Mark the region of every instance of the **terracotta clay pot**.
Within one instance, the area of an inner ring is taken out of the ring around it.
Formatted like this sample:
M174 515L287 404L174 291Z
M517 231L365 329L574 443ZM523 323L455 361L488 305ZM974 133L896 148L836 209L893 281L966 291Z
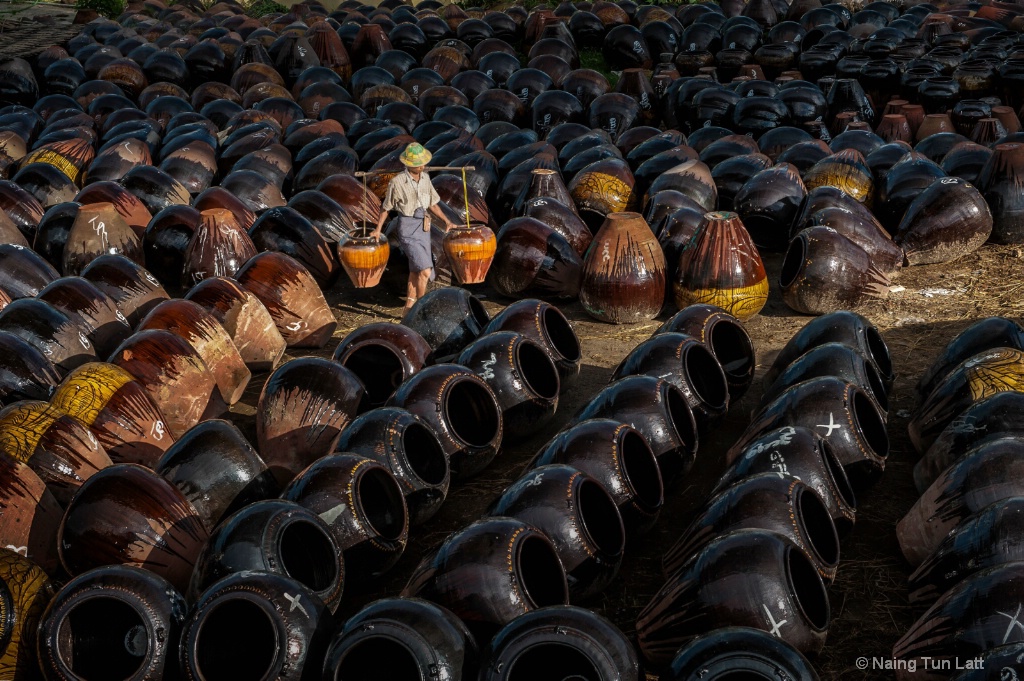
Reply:
M663 573L672 575L716 537L733 531L747 529L763 529L783 535L795 544L812 563L825 584L831 584L835 577L839 559L839 540L826 507L815 491L794 477L772 473L765 473L746 478L720 491L696 512L694 519L663 557Z
M512 438L526 437L551 419L557 409L559 390L558 373L553 361L539 344L513 331L500 331L482 336L465 348L457 361L480 376L491 388L501 409L505 436Z
M436 434L424 420L406 410L393 407L383 407L366 412L354 420L343 432L337 444L337 451L358 454L374 460L388 467L401 486L408 510L410 525L419 525L437 513L447 494L450 483L450 473L447 459Z
M259 451L280 484L284 485L310 464L333 451L340 433L355 416L364 394L363 385L353 372L336 362L316 357L304 357L287 362L277 369L268 379L262 390L257 407L257 438Z
M600 483L616 502L627 534L634 537L649 530L657 519L664 499L663 485L656 458L638 430L611 419L590 419L568 428L543 447L527 468L532 469L550 464L565 464L588 474Z
M208 532L213 532L223 519L248 504L275 496L278 489L277 483L263 461L238 429L228 421L213 419L199 424L182 435L174 445L169 448L155 465L154 470L177 487L197 511Z
M489 321L489 317L480 300L464 289L453 287L445 287L430 291L416 302L402 319L402 324L419 333L433 349L433 361L445 361L451 359L478 336Z
M279 331L289 347L302 348L322 348L336 329L337 323L319 287L306 269L296 261L283 253L265 252L250 259L236 272L235 279L265 305Z
M527 523L511 518L498 517L479 520L450 536L435 554L426 558L415 571L401 594L405 597L414 596L432 601L449 609L465 623L478 639L482 637L489 639L497 630L520 615L546 606L567 604L569 596L564 569L550 539Z
M596 673L601 676L629 681L638 681L643 678L641 666L629 641L612 623L587 609L571 606L549 606L521 615L501 629L484 652L480 681L511 681L518 673L535 674L550 672L571 679L575 675Z
M950 341L939 356L922 374L917 385L917 393L922 399L927 398L939 383L962 362L982 351L1002 347L1018 349L1024 349L1024 329L1014 321L1003 317L989 317L973 323Z
M59 551L62 563L70 574L77 575L96 567L124 564L144 568L163 577L180 590L187 585L195 560L207 539L207 533L195 509L175 487L151 471L138 465L123 464L105 468L86 481L69 506L61 523Z
M1015 437L1003 435L994 437L969 449L938 476L924 491L912 508L897 525L897 535L903 555L913 566L917 566L934 551L949 533L966 518L980 512L988 505L1020 494L1018 478L1010 477L1017 471L1020 448Z
M384 323L375 323L362 326L345 336L334 351L333 359L352 371L362 382L366 391L364 401L370 408L381 407L401 384L424 367L429 361L431 349L418 333L400 324Z
M873 265L869 256L862 248L830 227L811 227L800 232L791 242L784 261L779 281L786 304L797 311L806 314L820 314L855 307L870 299L883 297L888 293L890 282L887 276Z
M251 371L266 371L275 368L286 350L286 343L269 312L257 297L233 280L222 277L205 279L194 287L186 294L185 299L199 304L218 320L228 334L243 360Z
M748 334L735 316L716 306L705 304L693 304L685 307L662 325L655 333L677 332L693 337L706 345L720 365L725 374L729 392L729 399L733 404L744 395L752 382L756 363L754 348Z
M733 462L754 438L784 425L811 427L828 441L855 487L864 487L881 475L889 449L889 443L884 420L872 398L857 386L833 377L822 377L809 380L789 388L757 414L748 428L726 455L727 461Z
M296 580L270 573L231 575L210 587L195 605L182 633L180 656L185 678L218 678L227 674L295 681L306 678L303 669L320 669L333 625L330 613L320 598Z
M742 320L757 314L767 301L768 282L760 256L738 215L730 212L712 212L706 214L691 246L685 250L680 258L677 279L673 287L676 303L680 309L697 303L715 305Z
M954 658L971 659L994 647L1020 641L1020 635L1013 632L1006 636L1004 626L998 626L1004 619L999 613L1004 612L1008 604L1021 600L1022 568L1021 563L1013 563L983 571L965 580L942 596L911 628L893 647L893 659L903 663L896 675L900 681L907 681L915 676L906 670L912 662L919 663L926 657L938 664L952 666ZM949 676L942 672L928 671L923 676L927 679L940 679Z
M196 350L183 339L171 332L162 330L144 330L136 333L119 346L111 356L111 363L125 370L137 380L164 417L168 431L176 437L206 418L216 418L228 409L220 394L215 378Z
M125 565L114 565L90 570L69 581L50 603L40 621L38 647L41 668L46 679L76 679L111 673L126 679L148 679L167 678L178 674L178 643L188 606L178 591L167 580L151 571ZM100 629L94 625L101 620L106 624Z
M79 210L69 233L63 256L63 272L68 275L79 275L86 265L100 255L118 253L141 265L143 261L142 242L138 235L130 228L111 203L95 203L83 205Z
M259 572L284 576L302 584L333 612L338 607L346 579L345 566L340 547L326 522L314 513L291 501L267 500L246 506L225 519L210 536L208 542L196 559L196 566L190 580L188 596L191 601L196 602L207 589L229 575Z
M248 384L251 374L228 334L214 317L196 302L181 300L168 300L154 307L140 323L137 330L159 329L172 332L189 343L200 356L216 382L221 397L229 406L237 402Z
M323 517L343 554L351 576L359 580L382 575L394 566L401 557L408 541L408 513L400 485L387 467L371 459L352 454L335 454L317 460L298 475L282 493L282 498L293 501Z
M580 294L581 301L588 313L599 320L614 323L633 323L655 317L660 311L665 297L665 259L657 240L640 214L627 212L609 214L589 247L585 258Z
M808 681L818 681L819 677L805 657L793 647L779 638L757 629L745 627L725 627L700 635L679 649L668 670L662 677L663 681L698 681L702 675L713 674L710 678L726 677L730 674L743 673L766 678L775 675Z
M121 463L139 463L151 467L174 441L174 436L169 432L162 415L141 384L127 371L113 364L91 363L82 366L68 374L51 397L51 406L78 419L89 428L114 462Z
M667 665L682 642L720 626L747 626L765 631L774 629L779 637L801 652L813 654L821 649L830 621L830 607L825 587L813 564L796 545L784 537L764 530L746 530L726 534L714 540L676 572L640 614L637 621L639 648L646 659L655 665ZM783 629L777 624L784 620L790 624Z
M484 330L484 334L500 331L515 331L539 343L549 355L558 370L560 387L562 392L574 382L579 373L582 354L578 338L570 323L557 308L545 302L528 299L519 301L510 305L492 319Z

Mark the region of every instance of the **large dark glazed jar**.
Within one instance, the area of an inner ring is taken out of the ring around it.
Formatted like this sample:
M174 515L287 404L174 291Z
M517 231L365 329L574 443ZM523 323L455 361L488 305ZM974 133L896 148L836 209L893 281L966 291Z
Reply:
M745 627L727 627L711 631L694 639L679 650L672 662L668 671L660 677L660 681L724 681L735 677L749 681L818 681L818 676L813 667L803 655L783 640L761 630Z
M609 214L592 241L585 258L580 294L580 300L587 312L598 320L613 323L632 323L655 318L664 304L666 261L660 245L647 223L639 213L621 212Z

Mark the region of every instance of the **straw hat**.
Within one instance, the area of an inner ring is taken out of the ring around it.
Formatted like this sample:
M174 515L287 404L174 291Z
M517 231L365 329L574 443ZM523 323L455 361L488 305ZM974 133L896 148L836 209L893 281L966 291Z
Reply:
M401 163L408 167L421 167L427 165L432 158L432 154L419 143L410 143L400 157Z

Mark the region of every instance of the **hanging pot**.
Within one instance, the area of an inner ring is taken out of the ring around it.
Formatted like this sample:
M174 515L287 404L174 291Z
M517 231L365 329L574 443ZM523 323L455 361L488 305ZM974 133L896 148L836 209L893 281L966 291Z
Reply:
M494 233L486 226L479 225L465 228L458 227L447 231L443 241L444 249L453 272L461 284L477 284L483 282L495 256L496 240Z
M335 636L327 652L324 673L332 678L359 678L379 673L387 678L414 678L425 669L435 669L453 679L471 679L476 675L479 664L479 652L472 635L460 619L441 606L416 598L384 598L371 603L355 614Z
M965 454L951 463L924 491L912 508L897 525L897 533L902 553L913 566L919 566L964 519L982 511L988 504L1021 495L1019 479L1015 477L1021 452L1018 438L1011 436L997 436L967 450Z
M331 337L337 326L337 322L319 287L306 269L296 261L283 253L265 252L249 259L234 275L238 283L250 291L266 307L279 331L290 348L322 348Z
M489 317L479 300L465 289L449 287L432 290L417 301L402 319L402 324L419 333L433 350L433 361L445 361L452 358L471 342L481 334L483 327L489 322Z
M526 523L512 518L487 518L477 521L448 537L435 554L426 558L418 567L403 590L402 596L423 598L448 608L466 624L478 640L489 640L497 630L520 615L549 605L567 605L569 596L564 569L552 541L539 531Z
M522 674L530 675L551 674L555 677L570 678L606 678L624 681L638 681L643 678L642 669L631 644L618 628L606 619L586 609L572 606L548 606L522 615L506 625L496 634L483 654L480 676L481 681L510 681Z
M697 424L682 392L669 382L650 376L632 376L615 381L598 393L589 404L573 417L573 423L595 418L609 418L633 427L644 436L657 458L661 475L666 486L670 485L693 465L697 449L698 435Z
M458 358L458 362L480 376L491 389L501 410L505 437L524 438L535 432L553 417L558 406L559 384L558 374L554 363L539 343L512 331L500 331L482 336L465 348Z
M654 665L668 665L679 646L693 637L722 626L747 626L769 632L806 654L815 654L822 648L831 617L827 593L814 565L797 546L783 536L763 530L745 530L727 534L714 540L684 565L653 598L637 619L638 644L643 656Z
M650 530L657 518L664 500L664 490L656 458L638 430L612 419L590 419L571 426L545 445L528 465L528 471L551 464L565 464L591 476L600 483L616 503L628 535L635 537Z
M223 521L211 535L208 542L196 559L187 596L191 602L197 602L206 590L231 574L269 573L294 580L315 595L333 612L338 608L346 578L345 564L337 539L326 522L313 512L291 501L267 500L246 506Z
M831 584L835 577L839 559L839 540L825 504L813 489L794 477L777 473L765 473L746 478L719 492L694 514L693 520L663 557L663 571L667 576L675 573L714 538L733 531L747 529L762 529L782 535L794 543L812 563L825 584Z
M250 292L233 280L222 277L205 279L194 287L185 295L185 299L199 304L218 320L228 334L243 360L251 371L257 372L271 370L276 367L286 349L286 343L269 312L262 302Z
M896 676L901 681L921 677L906 671L912 665L916 667L926 658L930 664L953 667L954 660L972 660L993 647L1024 641L1018 627L1011 627L1008 632L1005 626L1008 617L1013 622L1013 616L1001 615L1008 609L1013 612L1012 604L1020 601L1024 574L1020 562L983 571L967 579L943 595L911 628L893 647L893 660L900 663ZM933 671L929 669L922 677L930 680L947 678L948 674L942 671Z
M659 244L640 214L627 212L608 215L589 248L585 259L581 289L581 301L588 313L600 321L616 323L632 323L655 317L660 312L665 296L665 260Z
M342 239L338 242L338 259L356 288L370 288L376 286L382 277L387 264L390 251L386 237L382 236L375 240L366 230L353 232Z
M351 452L374 460L388 468L401 486L408 510L410 526L422 524L438 511L448 492L450 481L448 461L435 432L423 419L403 409L392 407L381 407L367 412L358 417L343 431L336 448L337 452Z
M263 461L238 429L228 421L213 419L199 424L185 433L169 448L155 465L154 470L177 487L197 511L207 531L212 532L223 519L248 504L275 496L278 489L277 483Z
M408 514L401 487L387 467L371 459L349 454L337 454L321 458L302 471L284 490L281 497L295 502L324 519L343 554L351 577L358 579L380 576L393 567L401 557L408 541Z
M755 365L755 350L748 334L735 316L716 306L705 304L694 304L683 308L657 330L656 334L677 332L693 337L707 346L724 372L728 386L730 403L735 403L744 395L753 381Z
M205 418L216 418L227 410L227 406L221 397L214 377L198 353L185 340L171 332L162 330L148 330L134 333L111 354L111 363L125 370L135 378L164 417L166 426L175 438Z
M426 368L402 384L389 401L389 406L402 407L424 419L436 432L447 457L453 474L457 478L468 478L482 471L496 455L502 441L503 425L501 408L493 392L484 381L469 370L455 365L439 365Z
M182 634L180 656L185 678L220 678L234 676L295 681L308 678L304 669L319 672L333 625L330 613L320 598L296 580L280 575L265 573L244 573L229 576L210 587L195 604Z
M699 636L680 648L666 673L662 677L663 681L699 681L703 678L717 679L736 674L747 674L754 678L800 679L804 681L818 681L819 677L812 666L803 655L785 641L761 630L747 627L723 627Z
M787 390L760 411L727 454L727 461L733 462L754 438L784 425L807 427L822 435L831 446L855 487L862 487L877 479L884 468L889 446L884 420L871 397L857 386L834 377L821 377L802 382Z
M257 405L256 422L257 439L259 451L279 483L283 486L310 464L333 451L340 433L355 416L365 391L361 382L353 372L336 362L316 357L303 357L285 363L270 376L263 388Z
M124 679L145 680L175 677L179 670L177 648L187 609L184 599L167 580L150 571L125 565L114 565L90 570L69 581L54 598L40 620L38 646L41 671L46 679L81 679L111 674ZM96 627L98 620L105 626Z
M371 408L381 407L401 384L424 367L429 361L431 349L419 334L403 325L383 322L364 325L351 332L340 342L333 355L334 360L350 370L361 380L365 388L364 402Z
M572 326L559 309L545 302L529 299L518 301L510 305L492 319L483 331L484 335L500 331L514 331L539 343L554 363L559 375L560 388L563 393L568 386L573 384L579 373L582 355L579 340Z
M197 556L207 539L207 533L195 509L175 487L148 469L138 465L122 464L108 467L96 473L85 482L68 507L61 523L59 550L62 564L71 575L78 575L97 566L126 564L148 569L166 579L178 589L183 589L187 583Z

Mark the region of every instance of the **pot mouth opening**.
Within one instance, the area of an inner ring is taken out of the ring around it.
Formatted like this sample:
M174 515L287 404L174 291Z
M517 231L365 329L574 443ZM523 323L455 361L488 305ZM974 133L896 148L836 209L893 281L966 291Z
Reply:
M372 530L381 538L388 541L398 541L402 536L407 526L407 510L400 487L392 475L382 468L371 467L364 470L357 483L357 501L363 517Z
M687 381L701 402L717 412L725 410L728 403L728 386L723 372L717 360L708 348L702 344L692 343L686 349L683 359L683 367Z
M620 513L612 498L600 484L591 479L582 479L578 489L578 513L583 532L593 545L602 553L608 556L620 556L624 548L625 534Z
M772 681L778 678L777 674L771 674L770 677L767 673L751 670L737 670L733 671L726 671L720 674L716 674L712 677L708 681Z
M318 593L333 589L339 577L339 570L336 544L324 529L307 520L296 519L282 529L279 549L282 567L287 575Z
M787 288L793 284L796 280L803 268L806 257L807 245L806 241L803 235L798 235L791 243L787 250L780 274L779 282L783 288Z
M887 381L893 379L893 369L891 357L886 344L879 331L875 328L869 326L865 331L865 337L869 354L883 380Z
M797 514L809 547L821 564L829 568L833 568L838 565L840 549L839 542L835 527L826 507L815 492L807 487L802 487L794 500Z
M864 366L869 389L872 396L884 412L888 412L889 408L889 403L888 394L884 384L873 362L865 361Z
M749 336L741 325L728 319L721 319L713 324L708 335L708 345L724 371L728 376L739 377L745 377L751 374L755 360L755 352Z
M500 436L500 414L491 393L484 386L467 379L453 382L445 398L447 419L454 435L463 442L474 447L485 447L491 445Z
M657 460L644 438L634 429L624 429L619 448L626 481L632 491L637 503L646 511L652 513L661 508L664 502L664 489Z
M490 320L489 316L480 300L474 296L469 296L468 300L468 304L471 315L475 320L481 329L487 326Z
M837 457L834 450L828 441L823 438L819 440L819 445L821 449L821 455L825 465L826 470L834 482L839 495L842 501L846 503L851 509L856 509L857 504L855 495L845 470L842 466Z
M391 636L380 634L369 634L354 644L344 652L335 668L333 681L363 681L369 679L399 679L413 681L421 681L425 678L418 659L403 642Z
M229 678L239 681L258 681L272 677L279 662L279 649L281 644L276 624L262 607L248 598L240 596L225 597L203 615L197 624L197 632L195 642L195 665L199 678L206 681Z
M791 544L785 551L785 568L790 590L798 608L815 631L825 631L830 621L830 608L824 584L817 570L806 555Z
M131 678L142 666L151 652L149 648L150 626L135 608L123 600L107 596L92 596L71 607L57 630L56 652L62 663L80 679L95 680L110 678Z
M664 398L671 426L681 441L686 451L690 454L695 453L697 448L697 425L691 409L681 391L673 385L663 381Z
M535 394L544 399L549 400L555 399L559 393L559 382L557 370L547 353L537 344L527 339L523 339L516 347L515 351L524 382Z
M865 393L854 386L854 391L851 402L853 418L864 441L874 454L881 458L887 458L889 451L889 441L885 424L875 405Z
M603 676L585 652L574 646L564 643L547 641L529 646L511 661L507 675L503 677L508 681L533 681L538 678L551 679L560 679L564 681L575 681L579 679L597 679Z
M425 483L432 486L437 486L442 484L448 475L448 461L435 434L427 427L419 423L411 423L404 430L402 437L406 457L413 472Z
M565 316L556 308L548 305L543 312L542 320L544 333L551 345L562 358L571 362L577 362L581 357L581 347L577 336Z
M359 378L365 389L365 400L370 408L383 406L406 377L403 363L398 355L392 348L380 343L369 342L351 350L341 363Z
M568 587L563 566L552 545L540 536L534 534L525 536L517 544L515 555L515 566L524 598L536 608L554 605L563 605L568 603Z

